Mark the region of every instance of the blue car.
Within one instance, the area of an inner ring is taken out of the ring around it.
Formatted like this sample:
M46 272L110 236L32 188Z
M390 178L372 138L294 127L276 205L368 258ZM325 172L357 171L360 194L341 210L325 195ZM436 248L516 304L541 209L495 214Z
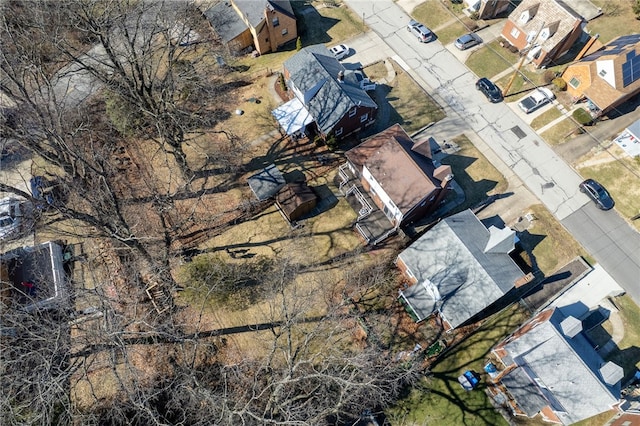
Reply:
M458 381L465 390L469 391L474 389L479 383L479 379L476 374L472 371L468 370L458 377Z

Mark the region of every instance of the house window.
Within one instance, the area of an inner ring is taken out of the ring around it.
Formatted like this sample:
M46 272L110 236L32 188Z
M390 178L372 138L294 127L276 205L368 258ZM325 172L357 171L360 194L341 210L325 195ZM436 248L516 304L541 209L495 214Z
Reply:
M356 115L357 111L357 110L355 107L349 111L349 117L354 117Z
M519 37L520 33L520 32L515 26L511 31L510 33L512 37L517 39Z
M278 17L274 17L272 20L273 27L275 27L279 26L279 19Z
M407 268L405 271L406 275L410 277L411 278L415 279L415 275L411 272L411 270Z
M580 85L580 80L576 77L574 77L570 79L569 84L571 87L576 88Z
M539 40L542 41L546 41L550 36L550 32L549 28L545 28L540 32L539 36Z
M335 131L335 136L338 136L342 135L343 131L343 130L342 126L341 128Z
M608 72L604 69L602 69L599 73L599 74L601 77L605 77L607 73Z
M282 34L283 36L288 34L288 31L285 27L282 31Z
M528 22L530 18L530 14L528 10L523 12L522 13L519 18L520 23L524 24Z
M365 114L360 117L360 122L362 123L366 122L368 118L368 114Z

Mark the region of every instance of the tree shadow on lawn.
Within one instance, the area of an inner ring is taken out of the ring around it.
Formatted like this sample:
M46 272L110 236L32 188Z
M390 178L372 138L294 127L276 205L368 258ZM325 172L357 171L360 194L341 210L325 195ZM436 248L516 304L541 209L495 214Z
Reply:
M492 180L483 179L476 181L473 177L469 175L466 169L476 162L476 158L453 154L444 158L441 162L444 165L450 165L456 181L463 190L465 195L465 201L454 210L458 212L477 205L490 196L487 194L494 189L499 183Z
M328 33L329 29L337 25L340 21L336 19L322 16L315 7L308 2L292 2L297 19L297 24L298 34L301 39L304 46L329 43L333 40Z

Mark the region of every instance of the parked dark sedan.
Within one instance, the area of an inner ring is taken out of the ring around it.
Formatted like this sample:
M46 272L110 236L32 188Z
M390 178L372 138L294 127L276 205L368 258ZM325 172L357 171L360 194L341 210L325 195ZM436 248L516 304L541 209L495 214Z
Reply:
M601 184L596 181L592 179L588 179L583 181L579 186L581 192L586 194L595 202L597 207L603 210L609 210L614 207L614 201L608 192Z
M479 79L476 83L476 89L480 90L487 98L490 101L494 103L500 102L503 100L503 96L501 90L492 82L488 79L483 77Z

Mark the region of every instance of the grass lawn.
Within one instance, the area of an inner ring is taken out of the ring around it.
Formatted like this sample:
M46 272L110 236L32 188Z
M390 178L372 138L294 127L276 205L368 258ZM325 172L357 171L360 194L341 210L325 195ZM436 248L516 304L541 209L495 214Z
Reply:
M502 88L506 87L513 78L508 94L505 98L505 102L511 102L518 101L523 97L528 95L535 87L544 86L543 78L543 74L531 70L526 67L522 67L513 79L514 74L511 72L497 81L496 84ZM552 90L553 86L547 86Z
M605 360L612 361L624 368L625 376L623 380L623 384L632 377L636 369L640 369L640 309L628 295L624 295L615 299L615 303L620 307L619 315L620 315L624 324L625 334L623 338L618 344L618 349L610 353Z
M457 153L447 156L442 160L442 164L447 164L451 166L456 181L461 187L465 194L465 201L455 209L461 211L471 207L475 206L492 194L504 192L507 188L508 184L503 176L477 149L469 140L466 136L462 135L452 140L462 148Z
M503 71L513 64L516 64L519 58L517 53L511 53L508 49L501 47L497 39L485 45L472 53L467 60L465 64L478 76L491 78Z
M529 208L536 218L532 223L530 228L519 236L522 244L526 251L533 254L533 260L538 269L543 272L545 276L549 276L559 268L566 264L577 256L587 257L583 249L556 219L552 215L543 205L534 205Z
M485 392L486 375L482 374L481 383L477 389L469 392L465 391L457 381L457 377L467 370L483 373L483 367L492 347L504 338L528 318L528 314L517 305L513 305L490 319L479 329L459 344L446 352L431 369L432 376L420 387L413 389L407 397L387 412L390 423L396 426L425 425L507 425L506 421L492 406Z
M546 142L552 145L556 145L560 144L564 142L570 137L572 132L578 127L576 123L570 118L566 118L550 128L544 132L540 135Z
M606 187L616 202L615 209L624 217L628 219L640 213L640 185L638 185L640 173L640 161L637 159L632 159L624 155L616 145L612 145L609 149L593 156L589 160L583 161L577 166L579 173L585 178L592 178L596 179ZM631 221L631 225L640 231L640 221Z
M556 119L562 116L562 112L560 112L558 108L552 108L550 109L534 119L529 125L535 130L537 130Z
M411 14L414 19L422 23L432 30L446 23L454 18L450 11L444 6L440 0L426 0L414 9ZM440 38L440 32L436 33Z
M392 108L389 119L389 124L400 123L409 135L430 123L439 121L445 117L445 113L429 94L419 87L413 79L400 67L394 63L394 68L396 72L396 77L393 82L389 83L390 90L386 97Z
M587 23L586 30L592 34L600 34L599 41L605 44L619 36L633 33L633 28L638 29L638 23L631 9L632 1L610 0L591 0L593 4L602 9L603 14L595 19Z
M437 36L439 41L444 45L448 44L452 42L462 35L470 31L460 22L457 21L453 23L438 31Z

